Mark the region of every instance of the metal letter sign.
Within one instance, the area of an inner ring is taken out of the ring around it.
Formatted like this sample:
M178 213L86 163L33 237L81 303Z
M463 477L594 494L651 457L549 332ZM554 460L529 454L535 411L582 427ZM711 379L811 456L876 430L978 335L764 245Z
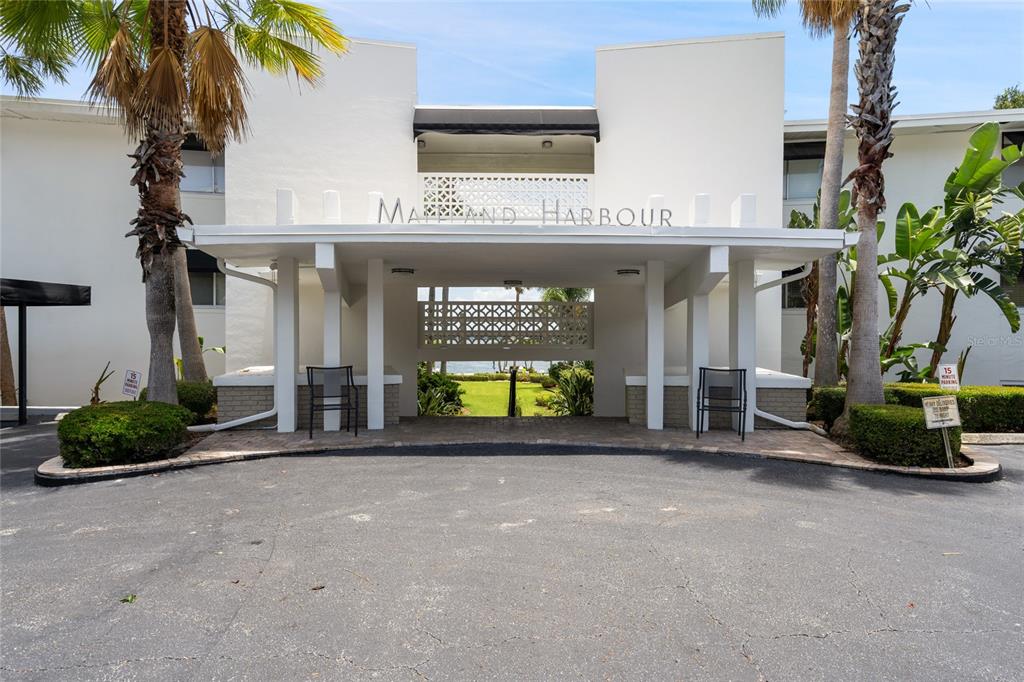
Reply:
M937 372L940 386L943 390L959 391L960 387L958 373L956 365L939 365Z
M134 370L126 370L124 380L122 391L124 395L132 397L134 399L138 397L140 391L142 378L141 372Z
M956 395L940 395L940 396L926 397L922 398L922 405L924 412L927 429L941 429L949 468L955 468L948 433L948 427L961 426Z

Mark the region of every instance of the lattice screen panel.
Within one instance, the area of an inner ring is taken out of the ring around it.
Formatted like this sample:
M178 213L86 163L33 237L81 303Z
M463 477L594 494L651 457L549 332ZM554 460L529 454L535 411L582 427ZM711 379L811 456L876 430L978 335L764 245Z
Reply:
M518 221L540 221L545 206L550 219L557 203L561 219L571 209L578 216L580 209L590 206L590 176L578 175L544 175L522 174L507 175L489 174L421 174L423 215L432 218L465 218L470 211L478 216L485 210L501 219L501 209L512 208Z
M593 303L537 302L456 302L419 302L419 334L421 346L518 346L572 348L593 348Z

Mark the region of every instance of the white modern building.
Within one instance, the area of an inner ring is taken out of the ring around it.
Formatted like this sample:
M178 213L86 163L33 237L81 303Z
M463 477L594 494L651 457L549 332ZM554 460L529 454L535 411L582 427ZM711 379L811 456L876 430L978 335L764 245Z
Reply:
M803 313L781 283L782 273L850 245L854 237L833 231L785 230L791 208L809 209L820 173L825 123L783 121L783 35L764 34L599 48L594 107L446 107L417 105L415 47L356 39L346 57L327 61L323 86L297 94L285 79L252 74L251 136L214 163L198 144L187 152L183 207L196 225L180 234L192 247L194 301L205 346L227 345L227 355L206 355L221 392L221 419L276 410L270 421L286 432L304 426L303 365L355 365L371 429L416 414L416 368L418 361L591 359L595 364L595 415L628 418L652 428L693 425L695 367L746 367L751 408L799 421L808 380L799 376ZM124 155L131 147L113 120L78 103L2 101L2 276L93 285L92 307L32 315L32 404L81 404L107 359L115 369L146 369L147 341L135 244L123 237L136 200ZM960 159L971 131L986 120L998 120L1012 140L1024 132L1024 110L914 117L901 120L886 172L889 220L904 200L925 206L940 202L944 177ZM1024 336L1011 334L995 307L962 302L951 357L973 344L966 382L994 384L1024 378ZM498 287L518 284L529 287L576 286L593 288L594 302L583 305L419 301L422 287ZM927 295L917 304L905 338L932 339L938 303Z

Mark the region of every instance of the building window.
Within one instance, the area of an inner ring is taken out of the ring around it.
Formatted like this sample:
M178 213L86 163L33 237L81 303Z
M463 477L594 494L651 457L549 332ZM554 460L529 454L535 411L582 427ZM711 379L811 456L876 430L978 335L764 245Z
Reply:
M223 155L214 159L208 151L183 149L182 154L184 176L182 177L180 187L181 191L223 194L225 185Z
M820 187L822 174L825 146L824 142L795 142L784 145L784 200L805 199L814 200Z
M1005 186L1010 186L1015 187L1024 182L1024 159L1018 159L1017 161L1005 169L1003 173L1002 184ZM1024 146L1024 131L1011 132L1004 133L1002 148L1012 145L1019 146Z
M823 160L816 159L785 160L785 174L784 199L815 199L821 183Z
M189 249L186 253L188 265L192 302L194 306L225 306L225 277L218 269L214 258L200 251Z
M783 309L802 309L806 308L803 293L803 286L806 279L801 279L782 284L782 305ZM782 273L784 277L796 274L800 272L801 268L787 270Z

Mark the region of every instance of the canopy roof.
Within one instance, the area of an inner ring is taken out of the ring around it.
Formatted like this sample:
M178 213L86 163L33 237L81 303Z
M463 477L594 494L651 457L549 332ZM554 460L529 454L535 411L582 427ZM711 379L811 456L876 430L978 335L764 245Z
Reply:
M600 140L600 131L597 110L593 108L545 107L527 108L455 107L416 107L413 127L414 137L426 132L438 132L452 134L562 135L572 134L590 136Z
M0 282L0 300L3 306L78 306L91 304L91 287L87 286L3 278Z
M522 280L526 286L595 286L605 284L640 284L644 278L618 275L620 269L639 268L652 259L665 262L667 280L678 274L714 246L728 246L730 261L753 260L760 270L781 270L796 267L842 249L855 242L857 234L834 230L767 228L702 227L643 228L522 224L441 224L287 225L281 226L201 225L178 230L183 241L238 266L268 266L276 257L293 257L306 266L314 264L316 243L336 244L337 257L347 279L354 284L365 283L368 258L382 258L387 268L412 268L416 272L405 280L428 286L501 286L505 280Z

